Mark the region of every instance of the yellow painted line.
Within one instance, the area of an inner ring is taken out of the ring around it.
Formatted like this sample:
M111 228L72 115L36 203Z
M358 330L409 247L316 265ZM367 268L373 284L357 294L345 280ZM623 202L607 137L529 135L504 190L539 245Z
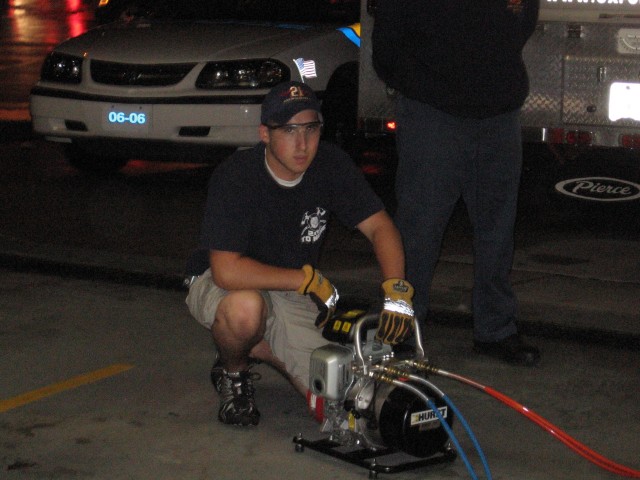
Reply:
M67 380L38 389L15 397L0 401L0 413L4 412L61 392L79 387L80 386L98 381L105 378L113 376L128 370L134 367L133 365L123 364L116 364L111 366L85 374L77 376Z

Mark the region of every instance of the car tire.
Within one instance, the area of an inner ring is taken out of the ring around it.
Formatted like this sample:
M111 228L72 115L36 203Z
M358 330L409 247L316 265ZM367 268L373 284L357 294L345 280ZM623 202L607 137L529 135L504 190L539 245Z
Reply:
M80 171L85 173L106 175L115 173L123 168L127 164L129 159L123 157L98 155L87 151L75 145L69 145L66 149L66 158L70 165Z
M324 126L323 131L323 139L343 146L356 131L357 124L358 78L359 67L357 62L352 62L341 66L336 70L327 85L322 102L322 110Z

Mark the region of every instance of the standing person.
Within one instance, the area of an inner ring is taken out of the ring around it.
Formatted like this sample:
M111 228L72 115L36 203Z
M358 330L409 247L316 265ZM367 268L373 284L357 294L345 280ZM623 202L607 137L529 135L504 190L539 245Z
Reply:
M304 395L308 394L310 354L314 349L328 343L322 336L320 329L334 313L338 291L316 268L321 245L327 233L329 215L333 213L346 226L358 228L371 242L381 269L384 301L377 337L385 343L396 344L410 334L413 318L411 300L413 289L404 279L404 254L400 234L378 198L348 156L335 146L320 141L321 127L320 105L313 91L304 83L290 82L275 86L263 101L259 131L261 142L253 148L237 152L215 169L210 181L200 244L206 255L195 255L188 264L188 273L198 276L191 284L186 301L193 316L211 331L219 356L211 372L212 381L220 397L219 420L226 424L257 425L260 417L254 398L254 388L249 370L253 359L268 362L284 372L298 391Z
M518 334L516 324L517 304L509 279L514 247L514 226L522 160L522 150L519 111L528 93L528 78L522 56L522 49L536 27L539 0L378 0L373 34L373 63L379 77L398 93L396 108L398 165L396 188L398 204L396 223L402 234L406 254L407 277L416 288L414 306L418 321L425 321L429 305L429 289L440 252L443 236L457 201L462 197L466 205L473 231L474 279L472 304L474 320L474 349L479 353L499 358L510 363L533 366L541 359L538 349L525 343Z

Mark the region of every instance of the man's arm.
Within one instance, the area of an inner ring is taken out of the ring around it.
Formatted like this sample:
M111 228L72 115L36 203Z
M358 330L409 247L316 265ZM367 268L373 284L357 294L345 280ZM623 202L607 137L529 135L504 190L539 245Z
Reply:
M334 286L317 270L310 265L305 265L300 269L292 269L270 266L235 252L212 250L210 254L210 263L213 281L218 286L227 290L268 290L295 291L300 294L309 296L318 308L318 316L315 323L319 329L333 316L339 296Z
M301 269L289 269L267 265L235 252L212 250L209 255L212 277L216 285L227 290L243 290L248 289L271 290L297 290L304 280L305 276Z
M386 211L381 210L361 222L357 227L371 242L383 275L383 279L396 278L404 278L405 274L405 262L404 251L400 234L393 222L391 218Z
M383 210L373 215L362 222L357 226L370 241L371 241L382 271L383 281L381 288L384 298L384 302L376 335L376 339L391 345L401 343L413 332L414 314L412 299L414 290L410 283L404 279L405 272L404 265L404 251L400 234L388 214Z

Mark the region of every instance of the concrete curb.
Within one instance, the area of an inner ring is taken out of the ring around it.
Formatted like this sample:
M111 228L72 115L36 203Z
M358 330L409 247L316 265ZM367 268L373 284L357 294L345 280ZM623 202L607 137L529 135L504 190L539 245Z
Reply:
M121 256L110 253L56 250L55 254L44 254L45 248L38 247L29 253L13 251L9 248L0 253L0 268L21 272L35 272L67 277L102 281L178 291L185 290L181 263L167 259ZM599 317L602 313L585 308L580 311L571 306L549 301L539 302L535 297L535 291L519 296L521 305L520 330L524 335L568 339L576 341L602 344L625 348L640 349L640 326L632 317L621 315L607 319L605 323L593 321L594 316ZM439 281L434 284L432 297L433 305L430 321L451 326L470 329L472 325L472 315L461 298L468 296L469 291L463 287L442 283L445 278L457 279L464 265L444 261L440 263ZM365 301L375 306L378 301L379 276L376 266L342 270L328 270L324 273L337 284L348 285L349 295L344 300ZM634 294L639 286L633 285L629 294ZM548 283L554 275L547 274L544 281ZM555 275L557 281L567 280L561 276ZM625 329L618 328L621 323L630 326Z

